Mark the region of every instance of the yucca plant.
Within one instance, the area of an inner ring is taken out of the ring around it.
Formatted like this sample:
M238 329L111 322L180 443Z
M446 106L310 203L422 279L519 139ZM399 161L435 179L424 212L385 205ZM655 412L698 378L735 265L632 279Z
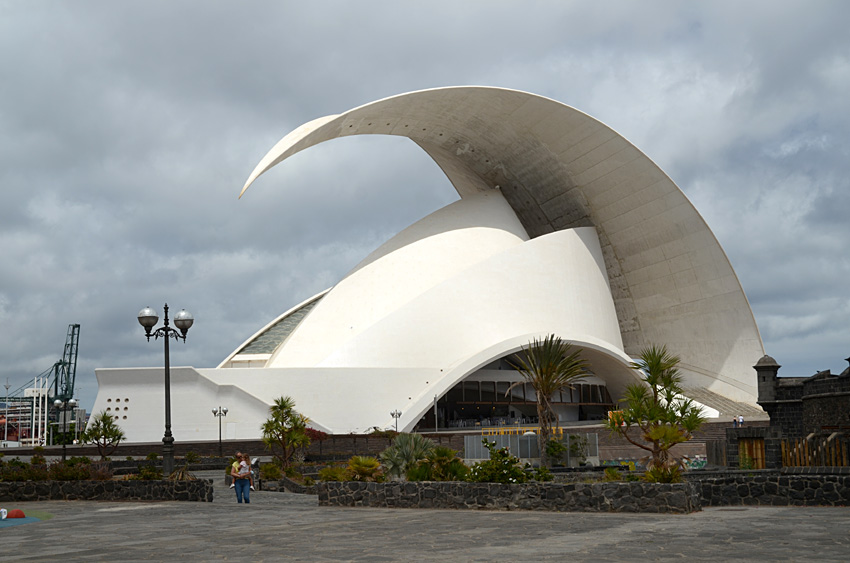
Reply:
M393 441L392 445L378 455L387 475L400 478L405 476L409 467L413 466L420 460L427 458L433 452L435 445L433 441L419 434L400 433Z

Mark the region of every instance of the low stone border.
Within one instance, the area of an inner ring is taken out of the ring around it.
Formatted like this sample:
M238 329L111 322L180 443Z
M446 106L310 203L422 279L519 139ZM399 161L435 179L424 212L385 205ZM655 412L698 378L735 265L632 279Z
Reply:
M795 475L785 474L781 475L773 474L756 475L750 476L738 474L725 477L701 479L698 483L701 487L702 505L709 506L757 505L782 506L850 506L850 475L842 474L827 475L803 474Z
M9 502L46 501L50 500L151 501L182 501L213 502L213 481L208 479L199 479L190 481L167 481L163 480L151 481L136 480L126 481L43 481L0 482L0 501Z
M276 492L288 492L300 494L317 494L317 485L306 486L284 476L279 480L259 480L261 486L259 488L260 490Z
M701 510L699 483L656 484L631 482L597 483L534 483L512 484L449 482L366 483L362 482L320 482L317 486L320 506L348 506L512 510L537 510L560 511L687 513Z

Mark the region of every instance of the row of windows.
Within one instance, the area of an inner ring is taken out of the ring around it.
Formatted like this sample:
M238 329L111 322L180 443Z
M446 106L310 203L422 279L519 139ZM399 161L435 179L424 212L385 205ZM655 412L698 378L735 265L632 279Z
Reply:
M115 402L121 402L121 399L116 397ZM113 399L109 398L107 400L108 404L110 402L112 402L112 400ZM129 398L125 398L124 401L125 402L129 402Z
M465 403L536 403L536 393L529 383L518 383L511 389L511 382L499 381L463 381L452 388L440 402ZM613 404L605 385L589 384L578 384L572 389L565 389L553 395L552 402L559 403Z

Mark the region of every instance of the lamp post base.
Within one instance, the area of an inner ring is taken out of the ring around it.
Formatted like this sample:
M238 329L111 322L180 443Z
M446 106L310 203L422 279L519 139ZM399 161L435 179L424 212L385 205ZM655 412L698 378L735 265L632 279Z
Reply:
M163 438L163 474L164 478L168 478L174 471L174 448L173 444L174 440L170 435Z

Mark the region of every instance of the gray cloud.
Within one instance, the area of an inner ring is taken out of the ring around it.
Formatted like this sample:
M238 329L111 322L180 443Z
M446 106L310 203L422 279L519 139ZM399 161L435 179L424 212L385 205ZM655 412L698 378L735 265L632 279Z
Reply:
M78 380L84 405L91 406L96 392L94 368L161 364L161 346L146 343L133 316L142 306L188 308L198 318L187 343L174 348L174 364L211 367L278 313L332 284L374 248L402 228L457 198L439 169L409 140L382 137L342 139L300 154L261 178L241 200L235 199L250 170L279 138L303 122L401 92L447 85L479 84L514 88L549 96L595 116L626 136L669 173L701 211L729 255L750 298L768 352L785 365L782 374L811 374L817 369L841 369L849 347L841 327L850 312L847 289L850 198L846 93L850 88L849 6L836 0L777 6L774 2L711 2L601 3L509 2L350 3L186 2L0 3L0 327L0 378L16 387L59 360L68 323L82 324Z

